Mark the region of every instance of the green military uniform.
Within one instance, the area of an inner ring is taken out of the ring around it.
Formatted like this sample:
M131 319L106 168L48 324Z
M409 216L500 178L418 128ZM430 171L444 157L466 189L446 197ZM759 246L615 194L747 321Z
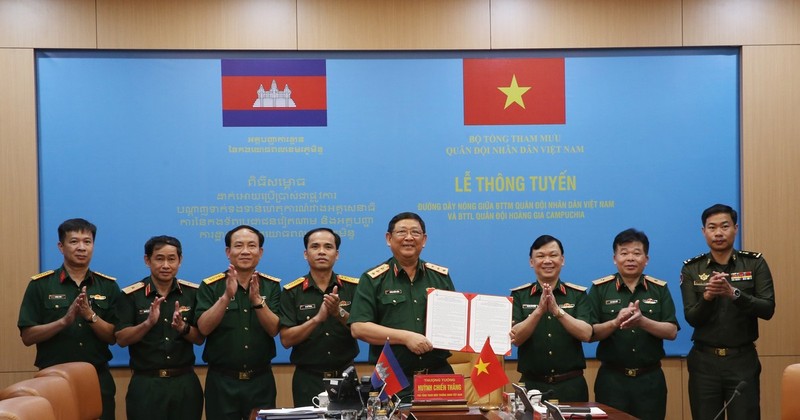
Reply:
M694 344L687 358L689 377L689 395L693 418L712 418L732 395L740 381L746 381L746 385L729 406L727 412L729 420L760 418L760 386L759 379L761 367L754 344L758 336L758 318L770 319L774 313L775 305L773 281L769 267L760 253L733 250L730 260L725 264L717 264L709 253L685 261L681 273L681 287L686 321L695 328L692 337ZM711 302L702 298L706 283L714 271L728 273L730 284L741 291L737 299L718 297Z
M594 385L595 400L621 410L645 420L665 418L667 389L664 375L660 363L665 354L663 347L663 340L652 335L640 328L616 330L598 344L597 357L602 363ZM675 306L666 282L642 274L632 293L618 273L594 281L588 296L592 309L592 325L615 319L621 310L638 300L641 315L658 322L669 322L678 325L675 313Z
M275 340L262 327L258 320L256 312L248 297L248 290L239 285L234 297L230 302L220 323L207 338L203 358L209 366L205 389L206 417L210 419L248 419L252 408L274 408L276 399L276 387L270 361L276 356ZM224 272L203 280L198 291L195 319L199 320L203 313L214 305L226 290L226 273ZM260 292L272 312L279 314L280 294L280 280L258 272Z
M194 312L198 285L182 280L173 279L170 291L160 306L160 319L145 335L140 341L129 346L130 364L133 371L126 398L126 411L128 420L187 419L201 419L203 403L202 387L193 369L195 358L193 344L185 339L171 325L176 301L185 320L190 325L194 325ZM125 295L118 304L119 322L116 326L116 331L141 324L148 318L152 302L160 296L153 279L149 276L121 290Z
M586 365L581 342L568 333L557 318L548 312L543 315L533 333L518 349L518 370L522 375L521 379L528 389L536 389L542 392L552 391L549 398L561 401L588 401L588 387L582 372ZM585 287L563 282L559 279L552 292L559 307L574 318L589 322L591 309L586 299ZM539 283L529 283L512 289L513 302L512 317L515 324L523 321L538 307L543 289Z
M307 339L293 347L290 358L291 363L295 365L292 386L293 398L295 407L312 405L311 399L324 390L323 377L340 377L343 370L352 365L355 357L359 352L358 343L352 336L349 328L342 324L338 317L330 316L322 324L317 326ZM310 273L286 285L281 295L280 320L281 327L292 327L300 325L312 318L318 313L323 304L323 295L333 293L333 287L337 286L341 309L350 311L358 279L333 273L326 291L318 288Z
M384 263L362 274L357 287L350 316L349 323L360 322L372 322L386 327L411 331L425 335L427 298L428 289L436 289L454 291L455 289L447 268L419 260L415 277L413 283L396 259L392 257ZM436 349L421 355L416 355L403 345L391 345L392 350L410 384L413 384L413 374L418 373L426 373L435 374L452 373L452 369L447 362L450 351ZM369 363L375 363L380 355L384 344L370 345ZM400 397L405 397L411 394L414 387L410 386L400 393Z
M49 323L64 317L70 306L80 293L81 289L85 286L91 307L98 317L109 323L114 324L118 322L115 305L122 293L114 278L95 272L87 271L86 277L78 287L62 265L59 269L49 271L33 276L27 288L21 305L18 323L20 329ZM72 324L51 338L38 344L35 365L40 369L66 362L82 361L94 364L100 380L103 406L103 419L113 419L115 415L115 403L114 398L116 390L113 378L108 369L108 362L112 357L108 344L99 339L94 333L87 321L78 316Z

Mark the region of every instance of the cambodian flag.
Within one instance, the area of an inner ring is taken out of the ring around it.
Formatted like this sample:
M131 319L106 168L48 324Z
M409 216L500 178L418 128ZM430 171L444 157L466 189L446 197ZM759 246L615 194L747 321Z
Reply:
M408 381L392 351L388 340L387 340L379 357L376 363L375 369L371 378L371 383L374 389L381 389L383 386L383 391L380 398L384 399L387 396L392 396L404 389L409 385Z
M223 126L228 127L263 126L327 126L326 60L316 59L226 59L221 61Z

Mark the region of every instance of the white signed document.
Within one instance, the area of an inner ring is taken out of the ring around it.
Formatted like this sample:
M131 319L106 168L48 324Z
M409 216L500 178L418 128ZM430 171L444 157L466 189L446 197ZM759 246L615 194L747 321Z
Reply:
M511 328L512 312L512 301L510 297L457 292L441 290L433 290L428 294L427 307L426 336L431 342L434 348L458 351L480 352L488 336L492 349L496 355L509 355L511 350L511 342L508 334Z

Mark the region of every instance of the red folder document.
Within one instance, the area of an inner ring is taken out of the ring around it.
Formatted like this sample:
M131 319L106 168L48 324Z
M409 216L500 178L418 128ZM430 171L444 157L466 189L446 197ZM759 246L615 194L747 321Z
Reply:
M491 347L497 355L511 355L511 344L509 334L512 321L512 298L508 296L500 296L471 293L465 293L433 289L428 292L426 328L426 336L432 343L434 348L479 353L487 337L490 337Z

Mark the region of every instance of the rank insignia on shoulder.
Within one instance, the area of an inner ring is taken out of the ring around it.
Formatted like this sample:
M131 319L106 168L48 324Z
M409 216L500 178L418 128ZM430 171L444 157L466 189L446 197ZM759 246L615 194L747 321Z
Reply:
M661 286L663 287L667 285L667 282L650 276L648 275L646 275L644 276L646 280L656 285Z
M279 278L263 273L259 272L256 274L261 277L275 282L280 283L281 280Z
M377 278L379 276L389 270L389 265L385 263L382 264L367 272L367 275L373 279Z
M178 282L180 285L196 289L199 288L199 284L187 281L187 280L178 279Z
M93 273L101 277L112 281L116 281L116 278L112 277L102 273L94 271Z
M567 287L583 292L587 291L587 287L582 286L571 283L564 282L563 284Z
M49 270L35 275L31 277L31 280L38 280L45 277L50 275L54 273L56 271L54 270Z
M512 293L514 291L518 291L523 290L531 286L533 284L529 282L529 283L524 284L511 289Z
M144 282L140 281L139 281L122 289L122 292L127 295L128 295L136 291L141 289L145 286Z
M592 281L592 284L596 285L600 285L608 282L615 279L617 277L614 275L609 275Z
M305 281L305 277L300 277L285 285L284 288L285 290L289 290L301 284Z
M683 264L686 265L701 259L706 255L704 254L700 254L696 256L691 258L684 261Z
M739 252L741 255L756 259L760 258L762 255L763 254L759 252L745 251L739 251Z
M349 283L354 284L358 284L359 280L360 279L356 278L339 274L337 276L339 280Z
M217 281L226 277L226 273L222 272L224 273L219 273L215 275L209 277L203 280L203 283L210 285Z
M427 262L423 265L427 268L444 275L448 275L449 269L432 263Z

